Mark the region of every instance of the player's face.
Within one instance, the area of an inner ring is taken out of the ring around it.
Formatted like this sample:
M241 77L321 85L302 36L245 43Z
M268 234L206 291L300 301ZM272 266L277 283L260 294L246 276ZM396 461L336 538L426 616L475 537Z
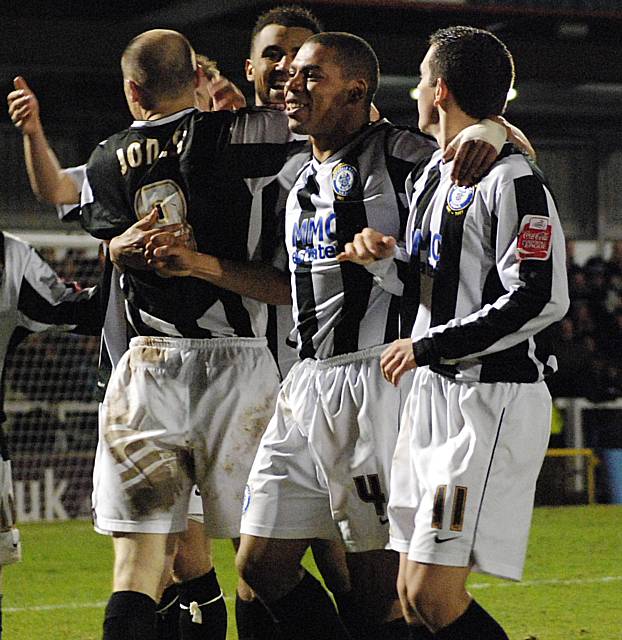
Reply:
M346 120L350 118L349 112L346 108L352 81L344 78L341 66L336 62L333 50L322 45L313 43L303 45L291 65L285 93L285 101L289 127L293 132L317 137L327 137L348 128Z
M281 25L271 24L265 27L256 35L252 45L251 59L246 60L246 75L248 80L254 83L255 89L255 100L257 105L279 108L283 108L284 100L284 86L288 78L289 66L302 45L313 33L308 29L300 27L286 27Z
M417 102L419 115L418 124L420 130L431 135L435 134L437 130L439 121L438 111L434 104L436 78L432 77L430 66L430 62L433 52L433 47L429 48L420 66L420 81L418 87L418 95Z

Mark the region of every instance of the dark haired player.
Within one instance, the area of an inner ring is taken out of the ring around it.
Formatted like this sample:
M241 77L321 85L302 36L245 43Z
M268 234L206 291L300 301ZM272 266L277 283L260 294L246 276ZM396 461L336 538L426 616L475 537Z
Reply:
M336 257L355 233L372 223L399 237L404 232L407 214L403 181L415 165L427 163L434 147L421 135L383 121L370 124L370 108L378 80L378 61L368 44L351 34L327 33L314 36L303 45L291 65L286 90L286 110L291 130L310 137L314 155L300 174L288 199L285 237L288 250L300 362L294 365L283 384L276 412L260 446L250 477L242 524L243 535L237 561L242 575L257 591L275 617L284 638L337 638L343 634L320 584L301 568L300 561L312 539L342 540L352 554L382 554L388 539L386 508L389 466L397 431L401 392L386 388L380 374L379 358L382 345L398 334L399 298L403 287L392 260L370 269L340 264ZM390 638L390 625L377 628L362 616L356 634ZM391 607L393 595L386 597L381 606Z
M565 314L568 304L564 238L553 197L539 170L509 143L476 187L459 188L450 181L451 167L440 162L443 149L460 132L480 118L502 113L514 78L512 54L492 33L468 27L454 27L434 33L420 70L419 128L436 137L440 147L428 164L414 170L409 180L410 213L406 237L412 268L411 288L418 311L411 337L394 342L381 356L383 375L396 386L406 372L415 370L414 382L401 383L409 391L392 468L389 514L392 547L401 553L399 591L405 615L410 622L424 623L434 639L508 640L501 626L466 592L465 583L472 569L516 580L522 575L536 481L549 440L551 399L543 378L557 368L548 328ZM368 231L365 246L374 252L348 247L353 258L362 262L384 255L382 236Z

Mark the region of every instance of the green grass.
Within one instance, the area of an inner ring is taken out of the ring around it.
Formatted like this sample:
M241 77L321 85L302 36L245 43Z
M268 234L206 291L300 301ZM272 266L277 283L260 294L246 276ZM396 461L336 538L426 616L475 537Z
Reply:
M535 513L523 583L512 583L485 576L474 576L470 583L472 593L504 626L512 640L619 640L622 635L622 507L601 505L588 507L538 508ZM25 561L4 569L4 625L6 637L11 640L32 640L39 637L48 640L100 640L103 608L109 595L112 555L110 538L94 534L88 522L71 521L62 523L21 525ZM231 612L235 581L231 543L223 542L215 544L214 555L219 575ZM235 628L231 622L229 640L236 640Z

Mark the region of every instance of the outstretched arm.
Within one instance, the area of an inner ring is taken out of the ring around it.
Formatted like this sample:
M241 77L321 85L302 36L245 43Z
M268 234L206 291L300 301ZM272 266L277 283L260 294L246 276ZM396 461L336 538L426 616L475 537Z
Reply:
M48 143L40 118L39 104L36 96L27 84L24 78L17 76L14 81L15 90L9 93L7 97L9 114L15 126L22 132L25 159L28 176L33 192L40 200L53 204L79 204L80 196L78 188L70 176L63 172L56 156Z
M197 252L182 245L176 244L173 234L165 232L154 235L147 244L146 254L147 264L162 275L175 276L191 276L205 280L215 285L243 296L251 298L270 304L291 304L291 294L289 276L270 265L256 261L246 262L235 261Z

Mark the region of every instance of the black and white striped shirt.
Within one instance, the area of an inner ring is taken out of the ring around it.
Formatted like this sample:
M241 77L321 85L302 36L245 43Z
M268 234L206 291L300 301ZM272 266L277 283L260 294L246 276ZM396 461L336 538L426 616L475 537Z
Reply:
M412 333L416 362L457 380L487 382L538 382L557 368L550 337L552 325L563 317L569 304L565 263L565 246L563 233L553 197L538 169L511 145L506 144L500 157L487 174L475 187L463 188L451 185L451 164L442 164L440 150L423 170L413 172L408 182L410 214L406 237L412 276L410 291L415 296L418 310Z
M161 210L161 223L187 222L192 228L198 251L219 257L241 261L262 259L262 219L251 215L252 194L259 190L277 174L285 161L290 138L284 114L268 110L205 113L189 109L159 120L134 122L130 128L111 137L96 148L87 165L87 179L82 192L81 217L84 228L97 238L108 239L120 234L158 204ZM198 278L162 278L153 272L127 269L122 280L129 320L136 334L196 338L237 336L249 337L266 335L267 305L220 288Z
M70 283L65 283L29 244L14 236L0 231L0 378L2 378L6 356L27 334L55 329L97 335L101 328L100 298L98 287L80 290ZM0 389L0 424L6 419L2 410L3 385Z
M391 259L366 268L350 263L338 263L336 256L357 232L368 226L399 238L404 236L408 213L404 182L414 166L426 163L435 146L420 134L382 120L368 126L350 143L324 162L313 159L303 168L288 199L285 231L293 293L293 311L300 358L326 358L385 343L398 337L401 282L395 270L395 262Z

